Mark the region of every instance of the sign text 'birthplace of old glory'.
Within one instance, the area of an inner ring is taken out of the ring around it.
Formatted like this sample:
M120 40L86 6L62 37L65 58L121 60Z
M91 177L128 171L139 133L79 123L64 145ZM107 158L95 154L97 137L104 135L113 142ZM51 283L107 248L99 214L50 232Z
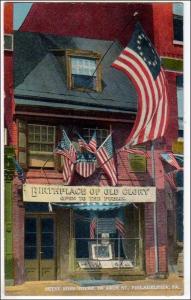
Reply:
M23 184L23 202L58 202L69 203L104 202L116 203L119 202L156 202L156 187L150 186L139 187L135 186L108 187L90 186L70 186L56 185L52 185L44 184L46 185L34 184Z

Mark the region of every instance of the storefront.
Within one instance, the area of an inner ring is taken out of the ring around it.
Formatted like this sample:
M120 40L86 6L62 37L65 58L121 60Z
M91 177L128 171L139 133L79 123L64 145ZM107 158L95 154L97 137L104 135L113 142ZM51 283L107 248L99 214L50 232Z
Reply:
M144 276L145 272L144 259L144 202L154 202L156 197L155 187L106 187L74 186L25 184L23 187L23 199L25 207L25 266L26 280L58 280L66 278L100 278L117 277L121 279L127 279L127 276Z

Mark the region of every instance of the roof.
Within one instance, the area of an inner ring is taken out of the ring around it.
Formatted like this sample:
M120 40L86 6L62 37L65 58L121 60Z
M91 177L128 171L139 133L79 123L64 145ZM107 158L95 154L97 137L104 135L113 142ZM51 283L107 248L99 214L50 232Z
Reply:
M47 34L16 31L14 37L14 71L15 99L16 105L41 106L82 110L89 110L113 112L123 112L136 111L137 101L137 94L133 85L126 75L119 71L111 67L112 63L118 56L123 48L116 41L105 56L102 62L103 91L101 93L93 92L89 93L72 90L67 89L66 79L66 75L61 65L55 56L51 49L77 49L93 51L99 53L103 56L111 45L112 41L108 41L91 39L74 37L66 37Z

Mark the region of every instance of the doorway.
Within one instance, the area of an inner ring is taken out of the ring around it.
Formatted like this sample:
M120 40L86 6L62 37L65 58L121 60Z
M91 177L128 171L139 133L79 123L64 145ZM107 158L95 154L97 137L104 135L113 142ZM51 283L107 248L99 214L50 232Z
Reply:
M54 215L31 215L26 215L25 222L25 264L26 280L56 280L56 245L55 234L56 230L55 225L55 219Z

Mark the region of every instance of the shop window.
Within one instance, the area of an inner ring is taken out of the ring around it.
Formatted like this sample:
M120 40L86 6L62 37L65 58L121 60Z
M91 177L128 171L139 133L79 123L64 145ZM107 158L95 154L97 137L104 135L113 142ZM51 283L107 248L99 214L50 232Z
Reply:
M98 54L90 51L70 50L66 50L66 57L67 79L68 88L73 89L81 91L93 91L100 92L101 90L101 65L99 65L99 63L101 56Z
M174 37L174 41L181 42L183 42L183 4L181 3L173 3L173 19Z
M75 265L75 269L79 270L82 269L89 269L93 270L102 269L109 269L113 270L120 269L130 269L137 268L142 269L142 259L143 255L142 250L142 228L141 224L142 220L140 207L132 205L124 208L119 207L118 209L103 211L97 211L89 210L84 212L80 211L76 212L75 216L75 229L74 244L75 252L74 257ZM92 231L95 234L92 236ZM121 232L125 232L122 235ZM117 226L117 222L119 222Z
M130 153L128 154L129 168L130 172L135 172L139 173L137 172L143 173L147 172L147 160L145 156L144 155L130 154ZM138 147L135 148L142 150L145 150L145 148L140 146Z

